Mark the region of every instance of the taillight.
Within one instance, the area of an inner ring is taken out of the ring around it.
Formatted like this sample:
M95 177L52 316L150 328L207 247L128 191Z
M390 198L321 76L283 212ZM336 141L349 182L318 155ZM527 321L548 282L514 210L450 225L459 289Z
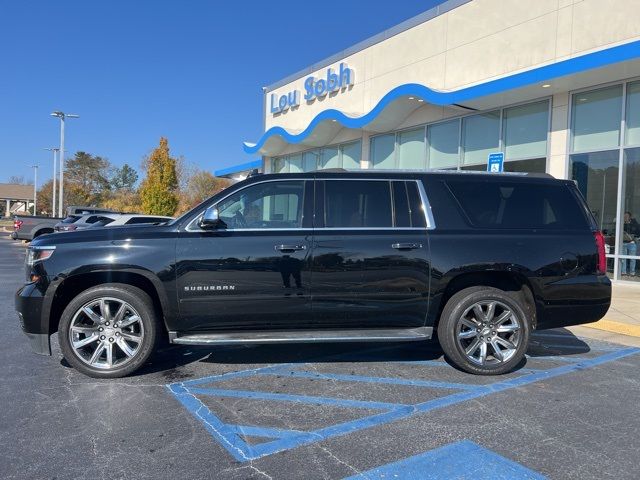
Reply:
M20 229L24 221L16 219L15 221L14 219L14 230L16 230L16 231Z
M597 250L598 257L597 260L597 273L601 275L606 274L607 266L605 248L605 241L604 236L600 230L594 232L594 234Z

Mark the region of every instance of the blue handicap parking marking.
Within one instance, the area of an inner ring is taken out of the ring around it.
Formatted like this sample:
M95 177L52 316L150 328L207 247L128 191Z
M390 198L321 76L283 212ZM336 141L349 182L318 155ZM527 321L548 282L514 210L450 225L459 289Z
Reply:
M477 384L406 378L333 373L321 373L309 370L311 364L298 364L290 363L232 372L166 385L169 390L180 402L227 451L238 461L250 461L269 455L406 418L464 402L592 367L640 352L639 348L625 348L613 350L604 346L595 351L601 353L596 357L560 356L534 356L535 360L560 360L560 366L555 365L550 368L524 368L517 371L516 375L487 384ZM415 388L437 389L443 395L416 403L401 403L266 391L230 387L220 388L220 384L231 379L258 379L275 375L311 379L330 382L350 382L387 385L399 385ZM272 425L249 425L224 422L206 403L212 398L236 398L262 402L274 402L281 405L285 417L289 405L296 404L311 407L329 407L348 410L351 419L309 430L277 428ZM404 361L390 363L452 368L445 361L429 360L416 362Z
M490 478L496 480L544 480L546 477L515 462L482 447L468 440L465 440L434 449L428 452L392 463L349 477L344 480L379 480L383 479L424 480L472 480Z

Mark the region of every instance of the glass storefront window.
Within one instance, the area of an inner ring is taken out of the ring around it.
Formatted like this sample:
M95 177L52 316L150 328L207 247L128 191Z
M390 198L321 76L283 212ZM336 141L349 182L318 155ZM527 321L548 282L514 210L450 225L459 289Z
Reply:
M339 160L339 149L336 147L326 147L321 150L320 156L319 169L341 168Z
M284 157L279 157L281 158L274 158L272 161L272 171L275 173L284 173L288 172L288 168L286 171L284 167L288 167L288 165L286 162Z
M605 235L606 244L610 253L614 253L615 245L616 207L617 201L619 162L619 150L591 153L575 154L570 156L571 178L577 182L578 187L584 196L600 228Z
M384 135L381 135L371 138L370 150L370 155L372 168L387 169L393 169L395 166L394 154L395 144L395 134L388 134Z
M549 115L549 101L545 101L507 108L504 112L504 128L505 158L508 160L522 158L541 157L546 156Z
M472 165L482 165L486 166L487 162L488 154L497 151L499 147L500 125L500 115L499 111L496 111L487 113L463 118L462 130L463 150L463 165L467 166Z
M429 148L428 149L428 167L434 169L457 168L459 156L459 125L460 120L446 122L437 124L429 125L427 131Z
M423 127L419 129L400 132L398 135L398 168L405 169L420 169L425 168L425 131Z
M627 90L626 116L625 123L625 145L640 145L640 82L628 83Z
M361 152L361 141L357 141L352 143L346 144L341 147L342 159L342 167L346 169L356 169L360 168Z
M531 159L512 161L508 161L504 163L504 171L507 172L535 173L545 173L546 169L546 157L541 158Z
M573 151L601 150L619 146L619 140L622 110L622 84L593 91L580 93L573 95L572 108L572 131L573 135L572 146Z
M640 227L637 216L640 215L640 148L627 148L623 154L623 172L622 199L623 203L622 216L623 227L619 237L617 247L622 255L638 256L638 247L640 243ZM636 268L637 263L636 259L620 259L620 273L624 276L628 275L633 276L640 274L640 268Z
M305 172L314 171L318 169L319 155L319 150L312 150L303 153L303 169Z
M303 172L303 161L302 154L295 154L297 155L292 155L287 158L289 165L289 173L299 173Z

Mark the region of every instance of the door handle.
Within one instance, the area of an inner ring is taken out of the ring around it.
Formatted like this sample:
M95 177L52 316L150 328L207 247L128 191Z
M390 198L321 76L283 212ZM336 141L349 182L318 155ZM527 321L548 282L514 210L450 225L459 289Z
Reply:
M276 245L274 248L279 251L284 252L292 252L296 251L305 250L307 246L303 245Z
M422 248L422 244L418 243L395 243L391 245L393 249L402 250L409 250Z

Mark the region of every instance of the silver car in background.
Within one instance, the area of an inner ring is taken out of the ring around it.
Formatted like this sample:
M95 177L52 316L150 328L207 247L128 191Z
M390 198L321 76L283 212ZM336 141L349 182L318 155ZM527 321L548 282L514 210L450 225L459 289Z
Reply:
M118 213L96 213L79 216L81 217L71 221L72 214L54 227L55 232L62 232L83 230L91 227L98 222L103 222L103 225L114 221L122 215ZM67 219L71 220L69 223Z
M89 228L110 227L132 225L155 224L155 225L167 223L168 221L173 220L173 217L152 215L134 214L121 214L116 216L116 218L111 218L113 215L103 215L104 218L93 223Z

